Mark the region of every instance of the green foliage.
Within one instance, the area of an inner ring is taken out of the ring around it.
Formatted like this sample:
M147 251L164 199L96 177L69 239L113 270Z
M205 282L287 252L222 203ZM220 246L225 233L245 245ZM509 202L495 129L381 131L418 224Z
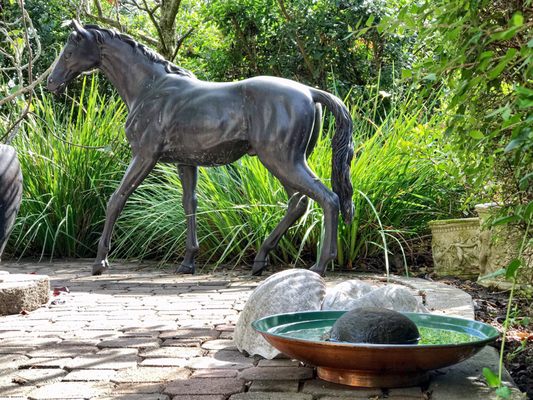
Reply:
M7 251L19 255L69 257L93 255L95 244L101 232L105 211L105 202L111 191L105 182L118 179L126 168L121 161L128 157L122 132L126 109L118 97L106 97L99 94L96 77L91 80L87 78L83 82L81 96L68 108L61 104L49 94L41 94L41 98L33 103L33 113L26 121L15 142L22 168L24 180L23 203Z
M335 87L340 94L345 94L355 86L374 85L381 71L381 86L386 89L392 86L394 71L410 66L411 56L408 50L413 38L379 33L376 27L382 18L395 12L392 3L383 0L377 1L345 0L341 1L321 0L311 2L298 0L241 0L237 1L216 0L208 4L207 11L219 27L224 37L225 46L211 65L211 69L217 71L219 79L237 79L261 74L282 76L326 88Z
M40 56L33 67L33 73L35 77L48 68L55 58L69 32L61 26L62 22L74 16L73 10L69 7L68 3L60 0L32 0L25 3L25 8L33 22L36 32L29 32L30 40L36 35L39 39L42 51ZM16 1L9 1L2 4L0 12L1 17L12 29L10 33L14 33L15 30L20 30L20 40L22 41L22 31L20 26L13 23L21 18L21 10ZM0 67L5 66L6 61L0 54ZM12 70L12 76L16 76Z
M533 43L531 39L533 31L531 1L504 2L459 0L430 0L421 2L411 2L404 6L397 15L382 20L381 29L403 34L417 35L416 53L423 55L414 68L402 71L402 76L412 79L422 91L446 87L446 104L448 116L447 127L450 138L456 145L455 150L461 159L475 201L492 199L504 204L527 204L533 200L533 184L531 170L533 163Z

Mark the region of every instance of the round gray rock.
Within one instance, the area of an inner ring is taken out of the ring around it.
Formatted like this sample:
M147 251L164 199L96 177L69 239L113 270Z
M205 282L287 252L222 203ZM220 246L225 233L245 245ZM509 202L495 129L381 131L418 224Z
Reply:
M345 313L336 321L331 330L329 339L333 341L357 343L390 344L416 344L420 336L417 327L414 322L400 312L395 311L383 308L368 307L354 309Z
M2 273L0 276L0 315L19 314L22 310L29 311L33 311L49 301L50 284L48 276L44 275L22 274L8 274Z
M244 351L251 355L260 355L268 360L280 355L279 351L266 342L264 338L252 328L251 323L256 320L270 315L293 312L319 310L325 294L326 288L324 280L316 273L301 269L291 269L274 274L261 283L250 296L243 310L240 314L234 331L234 342L240 352Z

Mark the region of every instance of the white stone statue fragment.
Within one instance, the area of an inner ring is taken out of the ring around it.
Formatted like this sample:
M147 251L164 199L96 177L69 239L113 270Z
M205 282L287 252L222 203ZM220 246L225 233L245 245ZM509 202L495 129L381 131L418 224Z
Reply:
M352 280L346 281L336 285L332 288L328 288L321 308L323 310L343 310L347 309L345 305L348 304L355 299L357 299L370 292L375 288L373 286L361 280L354 279Z
M260 318L276 314L303 311L319 310L321 306L326 290L325 282L318 274L304 269L291 269L274 274L261 283L250 296L243 310L240 314L234 333L234 342L239 351L244 351L251 355L260 355L269 360L281 353L265 341L261 335L253 330L251 323Z
M408 289L400 285L389 284L368 292L360 297L354 297L350 298L347 296L339 297L339 301L326 305L325 301L322 309L333 310L351 310L355 308L366 307L380 307L402 312L429 312ZM329 308L324 308L325 305ZM325 296L328 297L329 293Z

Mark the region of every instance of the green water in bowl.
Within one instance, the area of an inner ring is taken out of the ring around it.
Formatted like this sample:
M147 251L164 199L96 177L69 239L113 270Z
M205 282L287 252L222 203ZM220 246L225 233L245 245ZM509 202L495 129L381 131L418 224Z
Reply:
M473 342L482 339L480 337L457 331L434 328L418 326L420 337L419 345L433 345L456 344ZM330 328L329 326L322 326L324 327L285 331L283 332L283 336L313 341L322 341L323 336L329 332Z

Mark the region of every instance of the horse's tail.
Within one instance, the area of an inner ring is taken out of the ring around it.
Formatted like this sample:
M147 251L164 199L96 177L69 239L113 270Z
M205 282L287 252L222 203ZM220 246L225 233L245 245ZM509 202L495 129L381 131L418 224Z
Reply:
M350 165L354 154L352 137L353 125L351 116L347 108L339 98L326 92L311 88L312 97L314 101L325 105L335 117L336 131L332 139L332 148L333 152L332 163L332 189L339 197L341 213L345 222L350 223L353 218L353 200L352 202L353 189L350 177Z

